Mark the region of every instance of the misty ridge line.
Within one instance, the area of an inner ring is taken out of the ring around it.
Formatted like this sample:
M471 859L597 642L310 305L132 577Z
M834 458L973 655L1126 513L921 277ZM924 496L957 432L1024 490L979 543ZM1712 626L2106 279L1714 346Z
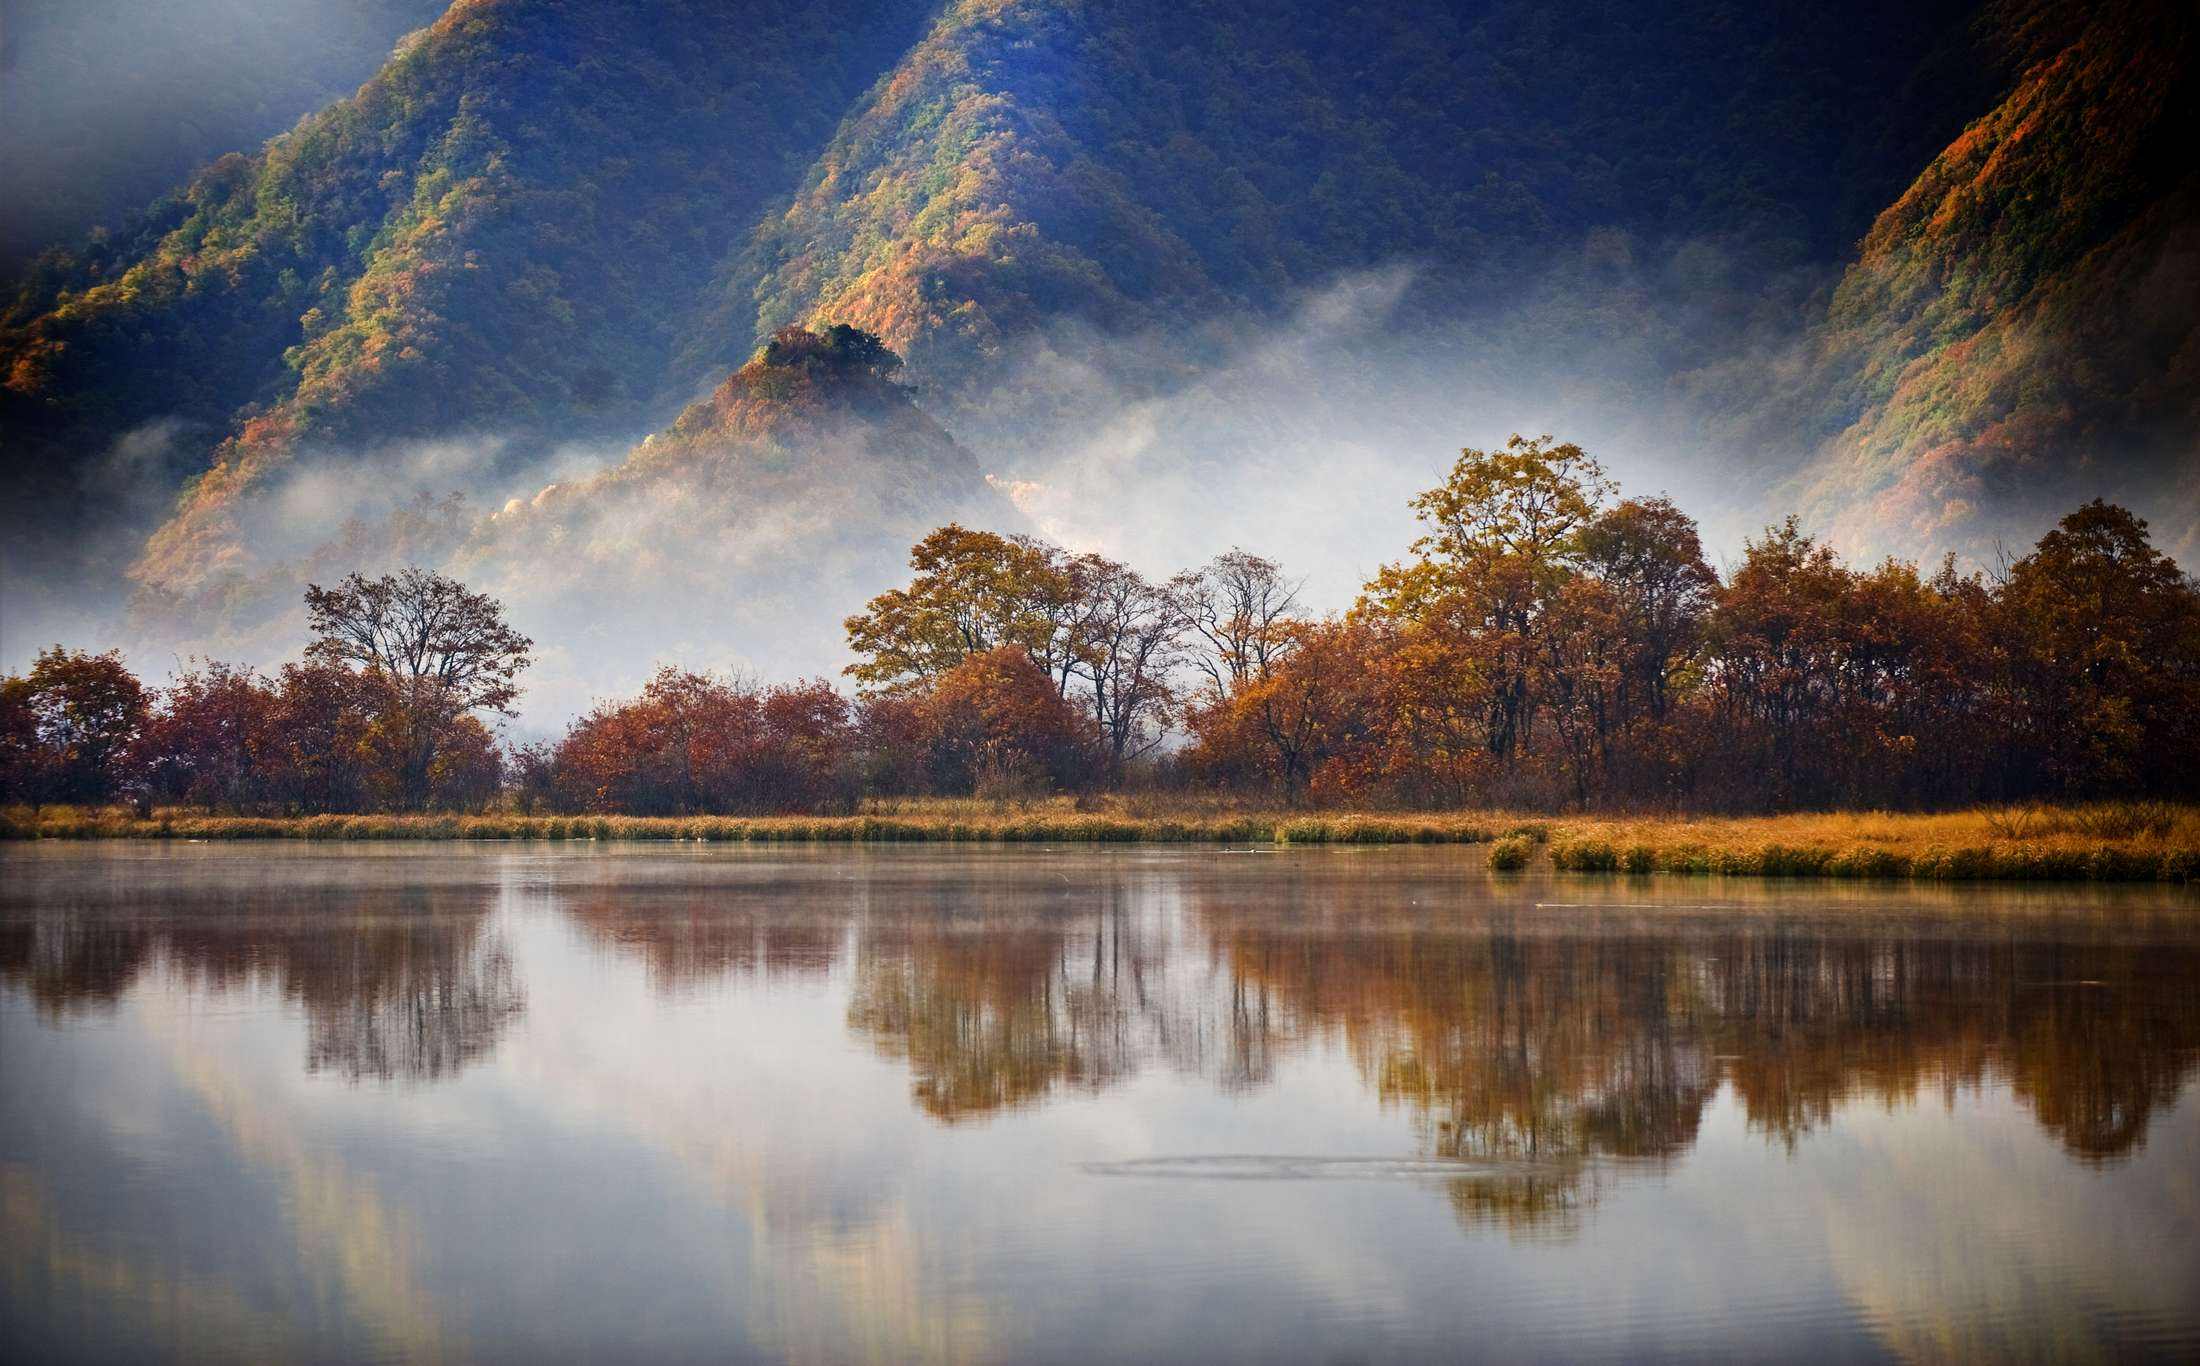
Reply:
M1161 332L1114 338L1065 322L1017 358L999 391L1043 394L1055 418L984 430L971 439L993 485L1013 507L941 509L1151 565L1192 561L1212 536L1217 505L1241 524L1226 533L1300 545L1315 597L1340 607L1374 568L1373 555L1405 531L1404 506L1464 425L1537 430L1604 405L1617 385L1639 434L1660 381L1639 355L1604 362L1578 350L1538 380L1498 368L1542 364L1504 338L1540 311L1534 304L1481 302L1468 317L1414 321L1400 305L1429 278L1425 268L1401 263L1310 290L1275 323L1219 328L1205 343ZM296 592L309 577L423 562L494 580L504 577L482 535L502 514L645 454L627 442L551 445L510 435L478 434L353 449L312 445L298 451L227 515L229 553L204 565L217 610L193 610L141 567L137 627L146 653L225 654L272 664L297 626ZM758 560L816 523L793 509L697 509L679 525L629 491L627 505L575 511L614 535L646 520L673 561L717 558L728 534L759 543ZM720 666L810 671L844 663L837 641L794 626L783 640L755 637L739 655L717 655ZM1736 482L1692 476L1679 438L1650 433L1671 454L1622 461L1622 472L1647 468L1655 486L1733 489ZM1120 377L1158 353L1197 363L1162 392ZM884 543L846 587L858 599L889 581L894 563ZM255 596L290 605L268 622L240 621L234 603ZM606 641L646 653L700 641ZM1701 280L1709 247L1675 247ZM625 590L630 606L666 591L638 579ZM176 428L166 420L117 444L131 448ZM427 500L445 508L432 537L416 508ZM13 657L39 642L30 630L15 630ZM587 528L575 527L576 554L590 559ZM1738 544L1745 523L1728 516L1728 543ZM1478 332L1493 339L1463 353L1461 339ZM465 526L452 513L452 495L464 497ZM1607 239L1592 256L1625 255ZM1462 362L1486 378L1464 383Z

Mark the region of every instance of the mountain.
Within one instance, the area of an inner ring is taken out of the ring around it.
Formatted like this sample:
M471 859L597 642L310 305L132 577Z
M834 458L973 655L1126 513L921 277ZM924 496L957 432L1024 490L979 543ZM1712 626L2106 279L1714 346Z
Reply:
M901 361L868 334L838 325L820 333L784 328L755 357L612 466L511 499L480 523L450 559L455 571L509 603L515 619L566 652L558 678L577 706L626 682L634 662L671 653L686 661L752 668L759 659L823 661L838 654L840 617L903 573L908 547L936 526L955 520L1011 530L1019 516L988 484L975 460L891 378Z
M1831 302L1808 383L1834 400L1838 427L1793 485L1806 516L1852 547L1928 555L1949 547L1990 559L1995 543L2024 544L2056 513L2104 494L2154 511L2163 542L2189 564L2200 554L2200 159L2200 84L2194 77L2200 19L2189 5L2129 0L2039 13L2033 59L2003 100L1953 141L1876 221Z
M1444 0L1338 5L1245 0L1088 4L1048 0L956 0L851 113L784 213L769 219L728 273L721 338L795 322L853 321L901 349L934 403L959 423L1028 419L1024 395L1002 392L1032 352L1083 332L1118 337L1164 332L1181 342L1163 359L1122 357L1143 389L1186 378L1301 293L1352 272L1408 260L1428 269L1421 316L1433 319L1495 294L1547 262L1552 246L1603 229L1650 243L1717 237L1772 267L1837 255L1922 156L1917 125L1944 135L1961 121L1943 87L1904 89L1919 69L1941 61L1963 25L1960 6L1873 4L1864 13L1807 5L1449 3Z
M0 326L0 426L7 430L15 505L50 527L55 509L100 508L121 481L189 487L136 569L142 584L188 592L257 562L240 533L243 505L302 454L348 454L418 437L494 431L514 465L537 458L548 443L647 429L657 412L683 309L770 198L791 188L849 101L905 46L922 16L921 5L835 0L801 6L680 0L459 0L358 91L258 152L219 159L125 238L99 240L26 280ZM132 467L117 475L109 458L134 434L154 432Z

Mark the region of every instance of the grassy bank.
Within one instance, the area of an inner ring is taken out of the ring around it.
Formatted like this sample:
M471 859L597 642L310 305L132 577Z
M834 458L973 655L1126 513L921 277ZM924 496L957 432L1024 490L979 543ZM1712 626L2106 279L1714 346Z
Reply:
M181 809L161 810L142 820L123 808L49 808L34 814L20 807L0 813L0 838L98 838L376 840L470 839L735 842L1272 843L1486 843L1515 833L1546 838L1547 824L1483 812L1325 813L1260 812L1199 803L1161 807L1110 801L1089 804L1059 799L1010 804L957 800L890 801L850 816L664 817L523 815L519 814L335 815L292 817L220 816Z
M2200 878L2200 809L2159 803L2118 803L2086 806L1983 809L1940 814L1838 813L1726 819L1570 820L1554 822L1548 851L1552 866L1567 871L2026 881L2190 881Z
M1986 880L2189 881L2200 877L2200 808L2151 803L1988 809L1943 814L1837 813L1745 818L1528 817L1488 812L1260 812L1213 804L1116 798L1081 805L1065 799L1007 805L944 800L883 803L858 815L683 818L489 815L234 817L168 809L142 820L123 809L19 808L0 813L0 839L180 839L678 841L755 843L891 842L1327 844L1488 844L1491 868L1511 871L1545 863L1562 871Z

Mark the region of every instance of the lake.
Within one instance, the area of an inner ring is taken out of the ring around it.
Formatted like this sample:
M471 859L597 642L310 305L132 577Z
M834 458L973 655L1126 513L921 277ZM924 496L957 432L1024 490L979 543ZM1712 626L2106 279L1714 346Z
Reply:
M2200 892L2176 888L1906 886L1489 874L1476 849L775 848L519 845L141 845L0 847L0 1345L9 1359L1203 1362L2192 1357L2200 1346Z

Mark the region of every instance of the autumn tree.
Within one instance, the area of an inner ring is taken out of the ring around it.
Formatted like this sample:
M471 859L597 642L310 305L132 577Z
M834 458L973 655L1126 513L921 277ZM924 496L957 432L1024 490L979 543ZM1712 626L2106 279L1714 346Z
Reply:
M152 795L171 801L242 810L270 801L280 765L278 724L281 710L280 696L252 668L205 661L182 672L162 690L137 742L138 768Z
M443 575L410 569L371 580L355 573L331 590L310 584L305 595L313 638L307 657L355 670L373 716L372 746L390 765L398 805L417 810L429 802L439 749L454 738L460 720L481 711L508 717L518 696L517 675L528 666L532 642L505 623L499 603Z
M1709 619L1707 671L1730 744L1723 788L1743 804L1912 803L1979 795L1984 772L1971 756L2002 745L1989 723L1990 681L1995 669L1984 634L1985 591L1947 566L1929 581L1911 563L1891 559L1870 570L1853 569L1791 519L1751 542Z
M1097 724L1115 766L1154 747L1172 716L1175 698L1169 672L1176 663L1182 620L1178 604L1169 591L1153 584L1123 564L1095 555L1084 555L1071 562L1072 576L1081 611L1076 614L1072 651L1074 672L1081 678Z
M45 799L43 754L39 742L37 709L28 678L12 675L0 679L0 802L38 803Z
M1435 634L1461 665L1451 676L1475 690L1475 697L1449 703L1454 708L1477 708L1485 714L1485 744L1501 762L1509 762L1532 741L1535 673L1543 653L1537 632L1547 603L1578 568L1583 552L1582 534L1613 487L1598 463L1575 444L1513 435L1499 451L1465 449L1444 482L1413 499L1415 515L1429 528L1411 547L1414 559L1383 569L1363 595L1363 609L1381 612L1406 628Z
M815 333L799 326L785 326L775 331L759 357L766 366L843 373L858 373L880 379L890 377L903 362L877 335L847 324L832 324Z
M425 803L441 810L480 810L494 801L502 789L504 777L504 754L495 734L478 717L463 714L450 723L440 739L428 773Z
M1767 797L1776 805L1799 800L1806 757L1814 751L1842 700L1842 625L1853 578L1834 551L1805 532L1793 516L1745 545L1744 559L1729 579L1710 624L1715 654L1713 675L1719 705L1734 728L1734 739L1759 751L1771 784Z
M1240 688L1263 677L1288 648L1293 638L1291 627L1303 581L1288 579L1275 562L1236 547L1199 569L1182 572L1168 583L1185 630L1201 646L1190 655L1191 664L1203 677L1206 690L1215 698L1226 698Z
M9 784L7 799L31 802L101 803L113 799L129 780L126 761L149 711L148 693L115 651L95 654L55 646L40 653L28 674L0 683L0 769Z
M2046 782L2058 790L2079 793L2140 790L2191 793L2200 787L2200 588L2151 543L2146 522L2125 509L2096 499L2066 516L2009 570L1999 595L2002 624L2024 699L2018 741L2036 756Z
M534 793L572 809L643 814L801 811L845 803L852 795L847 780L853 736L848 702L823 681L761 688L740 681L666 666L658 671L635 699L602 705L576 723L548 756L525 755L522 777L534 784Z
M938 677L917 702L918 731L932 787L942 793L1020 792L1045 787L1072 789L1086 786L1100 767L1096 734L1089 719L1070 704L1027 652L1011 645L974 655Z
M1063 555L1031 538L1003 536L950 524L927 535L912 548L910 564L916 575L908 587L880 595L844 622L851 649L862 658L844 671L866 687L887 690L919 688L973 656L1007 646L1023 650L1052 681L1058 694L1064 692L1077 663L1072 638L1078 607L1076 584Z
M1293 624L1289 646L1263 676L1195 709L1190 718L1195 743L1189 758L1194 769L1228 781L1252 779L1276 788L1287 803L1296 804L1311 793L1344 796L1363 792L1382 776L1382 738L1386 721L1378 681L1384 674L1384 632L1376 622L1362 618Z
M367 704L369 685L341 663L313 658L284 665L274 681L275 711L260 758L272 769L265 779L272 799L286 808L307 813L359 810L366 802L367 737L372 723Z
M1626 643L1615 688L1613 721L1621 727L1643 713L1662 720L1673 704L1677 681L1700 658L1705 618L1715 600L1720 581L1705 559L1696 523L1667 498L1624 499L1581 529L1579 541L1581 569L1609 589L1620 635Z

